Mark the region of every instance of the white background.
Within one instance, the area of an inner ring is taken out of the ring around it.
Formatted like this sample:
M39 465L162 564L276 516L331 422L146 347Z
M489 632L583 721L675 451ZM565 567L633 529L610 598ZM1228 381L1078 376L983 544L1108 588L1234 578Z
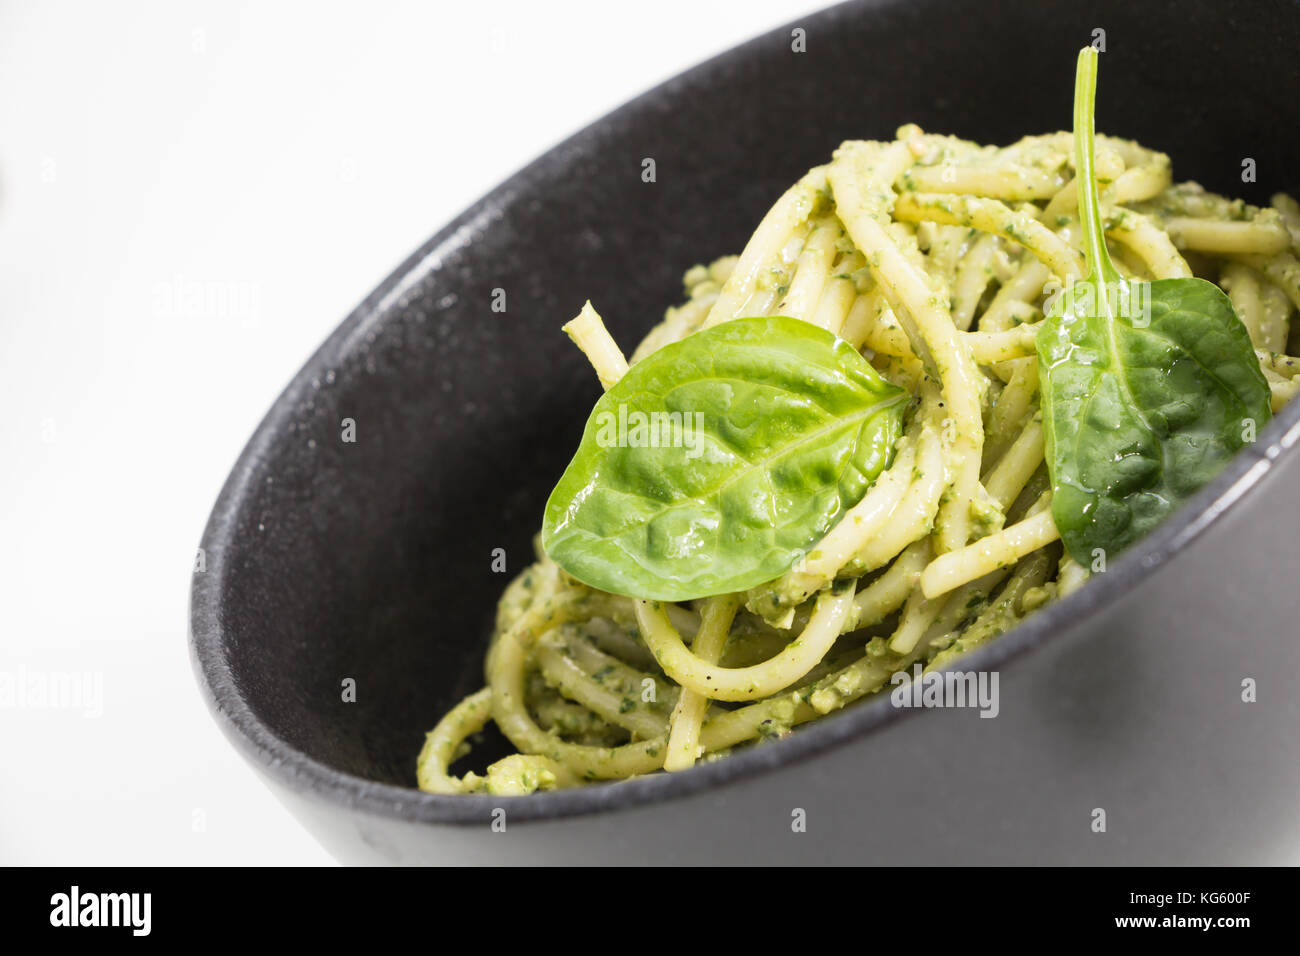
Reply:
M656 0L652 3L486 0L476 3L22 3L0 3L0 594L0 675L88 674L102 682L102 713L0 704L0 863L87 864L148 863L330 863L330 859L271 795L220 734L199 696L185 647L188 581L203 523L227 472L256 423L294 372L345 314L414 248L460 210L538 153L620 103L703 58L815 8L817 0Z

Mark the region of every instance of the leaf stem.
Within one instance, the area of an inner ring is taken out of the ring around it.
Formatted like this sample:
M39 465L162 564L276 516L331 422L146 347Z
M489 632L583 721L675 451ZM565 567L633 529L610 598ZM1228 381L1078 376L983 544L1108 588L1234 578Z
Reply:
M1074 110L1074 137L1076 176L1079 196L1078 201L1084 228L1085 250L1091 276L1107 281L1113 281L1119 278L1107 251L1101 217L1099 193L1094 167L1094 116L1099 54L1092 46L1086 46L1080 52L1077 65Z

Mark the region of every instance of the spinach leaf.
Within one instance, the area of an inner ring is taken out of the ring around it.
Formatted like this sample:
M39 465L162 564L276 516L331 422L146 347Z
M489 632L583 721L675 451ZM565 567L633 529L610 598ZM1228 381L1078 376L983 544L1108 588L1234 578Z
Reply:
M1246 330L1227 296L1215 285L1193 277L1141 283L1123 281L1109 259L1102 229L1098 189L1093 169L1093 121L1097 66L1097 51L1087 47L1079 54L1074 120L1077 179L1090 274L1057 300L1036 338L1054 521L1071 556L1088 566L1100 551L1110 558L1148 532L1214 476L1270 417L1270 395Z
M609 592L672 602L747 589L784 573L857 502L892 459L908 395L883 380L851 345L817 326L789 317L739 318L696 333L646 356L600 398L588 421L578 451L547 501L542 545L553 560L580 581Z

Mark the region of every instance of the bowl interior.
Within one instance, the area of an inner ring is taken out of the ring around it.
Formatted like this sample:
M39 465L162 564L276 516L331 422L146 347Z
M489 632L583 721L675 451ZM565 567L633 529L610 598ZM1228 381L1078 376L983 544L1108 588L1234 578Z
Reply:
M297 377L269 414L230 479L204 541L210 550L202 599L237 692L268 731L322 764L368 780L411 786L422 736L453 701L482 685L482 656L499 592L526 562L547 494L571 455L598 389L594 374L558 328L590 297L627 351L681 294L680 276L690 265L739 250L765 210L790 182L848 138L888 138L905 121L995 144L1069 125L1075 52L1099 28L1106 32L1097 126L1170 153L1177 177L1262 205L1276 189L1296 188L1300 135L1293 123L1300 18L1291 4L1262 4L1235 18L1214 2L1124 3L985 2L977 9L929 0L844 5L796 23L807 30L807 53L792 52L790 30L779 30L671 81L561 145L482 201L426 245L345 322ZM641 179L646 158L655 159L655 182ZM1241 180L1247 158L1255 160L1256 181ZM506 574L492 567L504 548Z

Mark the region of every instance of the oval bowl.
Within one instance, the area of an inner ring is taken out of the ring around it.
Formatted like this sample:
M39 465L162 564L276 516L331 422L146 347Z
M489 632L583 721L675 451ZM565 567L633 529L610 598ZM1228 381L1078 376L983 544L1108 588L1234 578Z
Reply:
M208 564L191 582L191 651L200 685L223 730L278 795L341 861L402 863L932 863L936 862L1177 863L1278 862L1298 845L1299 723L1274 675L1300 674L1296 621L1300 402L1285 410L1211 487L1089 585L956 665L998 678L998 713L900 708L880 696L775 741L681 773L520 798L431 796L414 789L414 762L425 733L456 699L482 685L482 656L504 575L492 571L494 549L504 549L509 572L527 562L547 494L569 458L599 388L582 356L557 329L589 297L602 309L617 340L630 347L678 297L684 269L741 247L765 210L790 182L848 138L887 138L903 122L993 143L1060 128L1068 116L1075 51L1103 27L1108 45L1099 127L1169 152L1178 177L1263 205L1274 189L1296 190L1300 135L1293 123L1300 22L1294 3L1267 3L1244 18L1213 2L1145 3L984 2L978 11L937 0L847 3L761 36L667 82L563 142L484 197L420 248L347 318L292 381L261 423L226 481L202 538ZM792 27L806 30L808 53L791 51ZM1241 182L1243 158L1256 159L1258 182ZM645 157L656 159L657 182L640 181ZM1258 702L1242 701L1246 680L1258 681ZM355 421L355 442L341 441L342 419ZM506 312L491 310L496 289L505 290Z

